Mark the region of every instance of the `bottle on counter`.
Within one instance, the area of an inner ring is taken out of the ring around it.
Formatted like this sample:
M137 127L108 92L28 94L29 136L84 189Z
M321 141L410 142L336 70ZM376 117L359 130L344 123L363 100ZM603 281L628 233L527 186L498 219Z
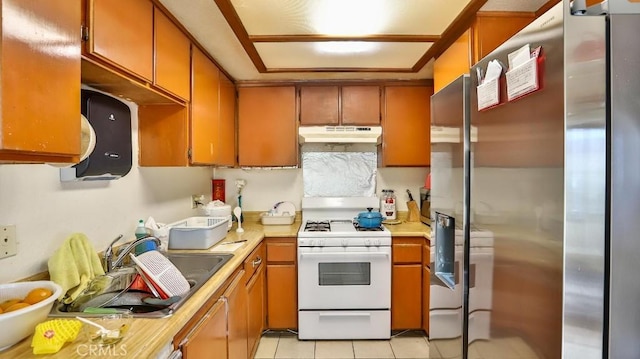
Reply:
M395 220L397 216L396 209L396 197L394 193L394 190L390 189L384 189L380 205L380 211L385 218L389 220Z
M155 242L151 241L146 241L146 242L139 244L135 247L135 254L138 255L150 250L155 250L156 246ZM146 228L142 219L140 219L135 230L135 235L136 239L139 239L148 236L148 232Z

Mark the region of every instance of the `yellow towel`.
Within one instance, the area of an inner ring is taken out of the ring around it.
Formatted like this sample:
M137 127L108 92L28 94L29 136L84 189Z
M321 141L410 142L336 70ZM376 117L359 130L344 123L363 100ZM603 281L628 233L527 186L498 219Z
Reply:
M64 303L69 303L76 299L79 294L86 288L88 284L95 276L105 274L100 260L92 245L85 234L81 233L75 233L66 239L62 245L52 256L48 262L49 273L51 280L60 285L66 294L63 300Z

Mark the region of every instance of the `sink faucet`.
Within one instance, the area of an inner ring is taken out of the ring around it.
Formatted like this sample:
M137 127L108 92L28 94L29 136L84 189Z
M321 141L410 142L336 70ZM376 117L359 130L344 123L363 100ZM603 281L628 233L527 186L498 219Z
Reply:
M105 271L107 273L120 266L121 266L124 259L136 246L142 243L149 241L155 242L157 247L160 247L161 243L157 237L149 235L135 240L135 241L128 243L125 248L121 249L116 259L112 261L113 253L113 246L124 236L120 235L112 241L104 253Z

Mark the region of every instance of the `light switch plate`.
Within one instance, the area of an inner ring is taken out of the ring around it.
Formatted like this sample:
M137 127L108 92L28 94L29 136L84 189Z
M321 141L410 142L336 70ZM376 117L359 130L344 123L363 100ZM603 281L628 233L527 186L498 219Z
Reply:
M16 231L15 225L8 225L4 226L0 226L0 259L7 257L14 256L17 254Z

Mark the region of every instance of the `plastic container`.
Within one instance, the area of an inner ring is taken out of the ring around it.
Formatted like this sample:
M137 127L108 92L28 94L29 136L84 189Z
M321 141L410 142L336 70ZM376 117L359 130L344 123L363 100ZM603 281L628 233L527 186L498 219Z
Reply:
M138 255L147 251L157 249L155 242L151 241L147 241L140 244L135 247L135 254ZM138 224L135 230L135 237L138 239L148 236L148 232L143 220L141 219Z
M226 237L228 218L214 217L190 217L185 219L168 225L170 227L169 234L169 249L207 249L214 245Z
M294 222L295 218L295 214L289 215L283 215L271 214L268 212L264 212L260 215L261 217L261 221L262 225L290 225Z
M0 333L0 351L13 345L32 334L37 324L45 321L53 305L54 301L63 295L63 290L59 285L52 281L33 281L4 284L0 284L0 302L11 299L19 298L22 299L33 289L38 288L49 288L53 293L51 296L37 303L31 305L27 307L6 313L0 314L0 327L4 329Z
M386 219L391 220L395 220L397 216L396 203L396 197L393 190L389 189L383 189L383 195L380 202L380 211Z

